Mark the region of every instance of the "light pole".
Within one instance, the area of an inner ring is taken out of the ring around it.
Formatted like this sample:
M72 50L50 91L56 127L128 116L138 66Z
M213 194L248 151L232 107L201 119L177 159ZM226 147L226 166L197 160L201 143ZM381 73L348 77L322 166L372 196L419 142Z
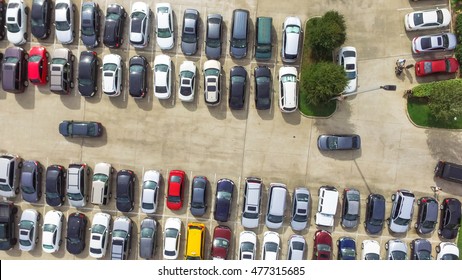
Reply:
M357 92L350 93L346 94L340 93L340 95L336 97L331 98L330 100L337 100L341 101L342 100L346 97L359 94L362 93L373 91L377 90L382 89L386 91L396 91L396 85L384 85L376 88L373 88L368 90Z

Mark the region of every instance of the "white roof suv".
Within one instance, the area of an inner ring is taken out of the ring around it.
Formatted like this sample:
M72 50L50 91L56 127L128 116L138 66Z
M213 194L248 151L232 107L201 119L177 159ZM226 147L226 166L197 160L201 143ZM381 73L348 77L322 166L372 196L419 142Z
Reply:
M315 220L316 225L331 227L334 225L334 217L336 212L338 201L339 194L336 188L332 186L321 186L318 191L319 201L316 215Z
M131 9L130 20L130 31L129 36L131 45L136 48L145 48L149 43L150 38L151 18L151 11L147 3L141 2L134 2Z
M411 222L412 217L413 213L413 206L415 198L414 194L407 190L402 189L393 194L391 198L393 203L392 206L391 214L388 220L389 230L395 233L405 233L408 229Z
M104 257L106 253L109 236L111 217L109 214L100 212L95 214L92 221L90 241L89 248L89 255L94 258L100 258Z
M10 154L5 154L0 156L0 196L8 198L12 198L16 196L19 192L19 187L20 169L22 166L22 160L19 156Z
M56 37L58 41L62 44L70 44L73 42L75 35L75 28L74 24L75 20L74 19L75 7L70 0L55 0L55 21Z
M245 186L243 206L242 213L241 223L243 227L248 228L257 228L259 222L261 198L262 188L262 180L259 178L253 177L249 177L245 179Z
M156 26L157 44L161 50L171 50L174 46L174 29L172 11L171 5L168 3L156 3L157 22Z
M6 11L6 20L5 20L7 31L7 37L9 42L15 45L21 45L26 43L27 39L27 19L28 9L24 4L23 0L9 0Z
M84 207L88 199L88 195L86 191L87 187L88 177L90 173L89 167L84 163L82 164L70 164L67 171L67 187L66 191L70 206L77 207Z
M288 67L284 66L279 69L279 107L282 112L287 113L293 112L297 109L298 105L297 82L297 77L298 73L296 67Z
M102 76L102 84L104 93L111 97L115 97L120 95L122 91L123 73L123 65L121 56L116 54L108 54L103 57Z
M265 222L267 227L271 229L277 229L281 227L283 223L285 208L286 210L286 204L287 188L285 184L277 183L271 183L269 189L267 211L266 218Z

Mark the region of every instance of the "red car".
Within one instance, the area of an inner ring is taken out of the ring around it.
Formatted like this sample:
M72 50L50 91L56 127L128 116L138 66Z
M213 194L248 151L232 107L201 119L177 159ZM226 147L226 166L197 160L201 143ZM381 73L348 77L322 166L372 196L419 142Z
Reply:
M332 238L330 232L323 230L319 230L315 232L314 238L313 259L314 260L331 260L332 244Z
M418 61L415 65L415 72L417 76L424 76L429 75L435 73L452 73L456 72L459 68L459 64L457 60L454 58L445 58L447 59L431 60L426 60Z
M168 182L167 206L170 210L178 210L182 208L183 204L183 193L185 176L185 172L181 170L172 170L169 175Z
M230 246L230 242L232 233L229 227L221 225L219 225L215 227L213 235L213 240L212 244L211 255L212 259L217 260L226 260L228 255L228 253Z
M48 80L48 53L45 48L40 46L36 46L31 49L29 53L28 66L28 78L30 82L37 85L42 84L46 84Z

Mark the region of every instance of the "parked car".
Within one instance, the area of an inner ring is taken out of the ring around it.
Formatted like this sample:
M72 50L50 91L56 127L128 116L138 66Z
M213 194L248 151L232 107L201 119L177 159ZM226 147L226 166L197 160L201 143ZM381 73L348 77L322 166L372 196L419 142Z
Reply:
M207 17L206 29L205 42L205 52L207 59L213 59L217 60L221 57L222 47L222 30L223 20L221 14L209 14Z
M462 165L461 165L454 163L440 160L435 167L434 171L435 177L445 180L457 183L462 183Z
M291 223L292 230L297 231L303 230L306 228L310 212L310 193L308 189L304 187L299 187L294 190L293 196Z
M406 260L407 258L407 248L406 243L399 239L392 239L388 241L387 241L385 245L385 249L387 250L387 259L390 260Z
M23 0L9 0L6 11L6 20L7 36L8 40L11 44L18 45L22 45L26 43L28 37L27 32L28 12L29 10L24 3Z
M412 217L413 213L413 206L415 198L414 194L407 190L401 189L392 195L391 199L393 203L391 212L388 222L389 230L395 233L405 233L408 229L411 222Z
M6 14L5 12L7 8L7 2L6 4L4 0L1 0L0 3L0 40L3 40L5 37L5 30L6 22L5 18Z
M440 51L449 51L455 49L457 43L457 39L455 34L447 32L442 33L429 35L421 36L413 38L412 43L412 49L413 53L417 54L422 53Z
M129 212L133 210L134 206L134 192L136 177L135 179L135 174L133 171L124 169L117 172L116 185L116 193L117 191L116 204L117 210L123 212Z
M247 177L245 180L244 195L242 213L241 219L241 223L244 228L257 228L259 222L261 202L262 188L262 179L255 177Z
M303 260L305 255L305 251L307 250L306 246L306 242L303 236L299 235L291 235L288 241L288 247L287 260Z
M127 260L129 256L131 249L131 238L133 223L130 218L124 216L120 216L115 219L113 226L111 245L111 260Z
M97 56L96 52L92 51L83 51L80 55L79 63L78 68L79 68L78 77L78 89L81 95L85 97L92 97L98 90L97 82L98 62Z
M156 170L146 170L143 176L143 182L141 188L141 209L143 213L152 214L157 211L158 204L158 200L160 193L160 181L161 179L160 172Z
M120 95L122 91L123 87L123 64L121 56L116 54L108 54L103 57L102 76L102 88L104 93L110 97L115 97Z
M266 110L271 108L272 100L272 85L271 70L266 66L257 66L254 70L255 88L254 86L255 94L255 106L257 110Z
M70 44L73 42L75 35L75 25L74 21L75 13L75 7L71 0L55 0L55 15L54 20L55 28L55 32L57 40L62 44Z
M98 3L92 2L82 2L81 13L80 31L81 31L80 37L84 45L89 48L93 48L98 46L100 41L100 9Z
M239 110L244 109L245 101L246 90L247 76L247 72L244 67L240 66L235 66L230 69L229 92L229 99L228 101L230 109L235 109Z
M71 254L80 254L84 249L86 245L85 239L87 230L87 220L86 216L82 213L75 212L69 215L67 223L67 228L66 247L67 251Z
M204 71L204 91L205 103L210 106L215 106L219 104L221 100L221 63L216 60L209 60L204 63L203 73Z
M147 217L142 220L140 227L139 254L140 258L151 259L156 250L157 244L157 222L153 218Z
M171 75L172 69L171 59L168 55L162 54L156 56L154 62L154 78L155 82L154 89L154 94L156 98L162 99L166 99L170 98L172 89L171 90L172 84L172 73Z
M361 259L364 260L380 260L380 245L378 241L374 240L364 240L361 245L362 251Z
M51 16L52 12L53 4L50 0L33 0L32 4L31 13L31 31L32 35L39 39L47 39L51 32Z
M458 61L454 58L450 57L450 58L439 59L435 60L425 60L417 61L415 65L415 74L418 76L424 76L436 73L455 73L459 69L459 65Z
M319 200L318 205L317 212L315 216L315 221L316 225L331 227L334 225L334 215L335 217L338 201L338 192L336 188L332 186L320 186L318 193Z
M22 48L18 47L7 47L5 51L3 58L2 67L2 90L13 93L23 93L25 89L29 84L27 73L27 60L29 56Z
M184 61L180 66L180 71L179 78L180 78L178 94L179 99L184 102L193 102L195 94L196 72L196 66L194 62L190 61Z
M79 207L84 207L88 199L88 186L89 180L90 170L89 166L85 163L74 163L70 164L67 170L67 186L66 191L70 206L78 208Z
M282 40L281 53L282 61L286 63L293 63L298 59L299 55L299 48L301 40L302 29L301 26L301 21L299 17L290 16L285 18L283 25L283 31Z
M190 211L193 216L203 216L207 209L207 191L208 179L204 176L194 176L191 187Z
M185 180L185 172L181 170L173 170L169 172L168 187L166 203L167 207L171 210L180 210L183 205L184 188Z
M298 109L297 77L298 73L296 67L290 67L284 66L279 69L279 106L280 110L284 113L288 113L293 112Z
M440 206L441 212L438 233L439 236L445 239L452 239L456 238L460 226L461 220L461 203L458 199L454 198L447 198L443 200Z
M74 87L74 65L75 57L69 49L65 48L59 48L55 50L49 67L50 71L50 89L53 93L62 94L69 94Z
M331 260L332 256L332 238L330 232L323 230L317 230L315 233L314 237L313 254L313 260Z
M171 259L173 260L178 258L181 230L181 220L178 218L168 218L165 223L163 235L163 259Z
M143 98L148 92L148 64L147 59L143 56L136 55L130 58L129 65L129 93L132 97L137 98Z
M270 229L277 229L281 227L283 223L285 208L286 210L286 204L287 188L285 184L279 183L271 183L269 188L267 210L265 224Z
M29 52L28 67L28 78L31 83L37 85L42 85L47 83L49 79L48 74L48 59L49 55L47 51L44 47L40 46L36 46L31 48Z
M82 137L98 137L102 135L102 127L101 123L97 122L85 121L81 121L65 120L60 123L59 128L59 133L64 136L69 137L75 137L73 136Z
M168 50L174 48L174 28L172 10L170 3L156 3L157 18L156 16L157 21L156 28L157 44L161 50Z
M60 206L64 203L65 195L66 181L67 173L64 166L58 165L51 165L47 167L46 173L45 186L45 191L46 203L50 206L55 207Z
M255 233L251 231L244 231L240 233L239 240L239 260L255 260L256 254L257 239Z
M418 210L418 217L415 226L416 231L421 234L427 234L432 232L435 228L437 222L438 214L438 203L435 198L427 197L423 197L417 200Z
M18 229L19 237L18 236L19 244L19 249L22 251L32 251L35 247L38 240L37 228L39 227L40 214L34 209L25 209L21 215L20 221L18 225Z
M435 247L435 249L437 253L437 260L459 260L459 250L456 244L451 242L441 242L440 244Z
M18 209L12 201L0 201L0 232L2 236L0 240L0 250L6 251L12 249L16 245L17 241L15 219Z
M357 78L358 74L357 65L357 52L355 47L348 46L346 47L342 47L339 52L337 60L340 66L341 65L345 71L348 82L345 88L344 93L348 94L357 91Z
M0 182L4 182L0 186L0 196L8 198L13 198L19 193L20 185L19 187L20 179L20 170L23 164L22 160L19 156L12 154L4 154L0 156Z
M451 15L448 9L445 8L441 9L437 8L433 9L421 11L417 11L406 14L404 19L404 23L406 31L412 31L432 29L443 28L447 27L451 21Z
M337 240L338 253L337 258L339 260L355 260L356 258L356 243L354 239L349 237L342 237Z
M317 144L319 150L323 151L344 150L356 150L361 148L361 139L359 135L353 134L321 134L318 138Z
M24 200L30 203L36 203L40 200L42 193L42 167L39 161L32 160L24 161L21 170L21 175L20 186L23 200Z
M42 229L43 233L42 234L42 248L43 252L48 253L54 253L58 251L62 242L61 234L62 230L64 217L62 211L50 210L45 214Z
M151 11L148 4L143 2L134 2L131 9L130 20L130 29L129 33L130 43L134 48L144 48L148 45L150 40L151 16Z
M211 258L214 260L226 260L228 257L229 249L230 251L231 239L232 233L230 228L224 225L219 225L214 228L214 230L212 239Z
M205 254L205 242L206 228L204 223L192 222L187 224L187 233L185 250L184 257L185 260L204 260Z
M106 255L110 229L111 218L110 214L99 212L94 215L92 222L90 239L89 250L89 255L94 258L102 258Z
M342 200L343 200L342 206L342 220L341 225L345 228L355 228L358 224L359 220L360 206L360 193L357 189L351 188L344 189Z
M123 36L124 30L125 20L127 16L127 13L122 5L113 3L108 5L106 10L105 25L103 37L103 42L106 47L113 48L119 48L123 44L124 40Z
M231 57L238 59L246 58L249 40L248 36L249 30L249 11L241 9L235 9L233 12L231 28L230 40L229 44L230 48L229 50Z
M432 246L429 240L418 238L420 239L415 239L411 241L410 245L411 253L411 259L414 260L430 260L432 259L431 254Z
M276 232L271 231L268 231L264 232L264 237L263 239L261 259L264 260L273 261L278 260L279 256L280 244L280 238L278 233Z
M92 179L92 186L91 203L97 205L107 205L109 200L112 195L111 189L112 187L112 180L114 169L110 163L100 162L95 165L94 172Z
M366 206L366 216L364 224L366 231L370 234L377 234L382 230L385 218L385 208L386 202L384 197L380 194L370 194L367 199Z
M217 181L217 185L215 197L214 218L215 220L223 222L227 222L229 219L231 211L233 198L233 193L235 186L234 182L230 179L222 178Z
M183 23L181 41L181 49L184 55L194 55L197 51L198 47L199 35L198 25L199 23L199 12L194 9L185 9L183 17Z

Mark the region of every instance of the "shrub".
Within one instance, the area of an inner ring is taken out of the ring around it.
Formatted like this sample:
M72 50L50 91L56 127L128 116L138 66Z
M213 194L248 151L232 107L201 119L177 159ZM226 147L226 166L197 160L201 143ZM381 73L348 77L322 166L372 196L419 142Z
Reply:
M457 14L455 26L455 32L457 36L458 42L462 42L462 14Z
M460 44L459 43L456 47L456 48L454 52L455 58L460 62L458 63L462 64L462 45Z

